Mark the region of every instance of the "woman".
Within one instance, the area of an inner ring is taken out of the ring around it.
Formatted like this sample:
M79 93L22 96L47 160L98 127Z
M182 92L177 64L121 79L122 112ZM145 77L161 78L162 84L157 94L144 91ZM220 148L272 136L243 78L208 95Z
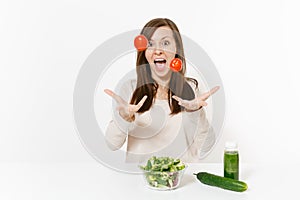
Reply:
M152 155L163 156L179 157L186 162L196 162L200 160L201 152L214 144L215 139L208 122L203 107L208 104L204 101L220 88L216 87L209 92L200 95L197 80L185 77L186 67L182 41L179 31L175 23L168 19L162 18L158 18L150 21L145 25L141 32L149 41L148 48L144 51L138 51L136 66L137 81L132 80L125 84L120 92L124 94L117 94L110 90L106 89L105 92L116 100L118 112L114 119L110 122L105 135L108 146L113 150L121 148L127 139L127 161L142 162L146 160ZM182 60L182 69L178 72L172 71L169 66L172 59L179 58Z

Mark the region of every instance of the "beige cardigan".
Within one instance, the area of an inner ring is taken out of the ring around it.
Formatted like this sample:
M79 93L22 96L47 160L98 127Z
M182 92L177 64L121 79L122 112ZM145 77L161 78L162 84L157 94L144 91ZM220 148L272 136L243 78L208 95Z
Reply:
M155 99L151 108L151 109L141 114L136 114L134 122L130 123L121 118L114 108L113 120L110 121L105 134L106 143L111 150L117 150L121 148L127 140L126 162L144 162L153 155L158 156L167 156L181 159L185 162L198 162L208 154L215 142L215 135L206 117L206 113L204 108L193 112L182 112L172 116L170 114L169 116L170 110L167 100L159 100ZM136 80L128 80L120 89L120 91L116 91L123 99L129 101L136 85ZM199 93L198 88L196 89L194 84L190 83L196 94L198 97Z

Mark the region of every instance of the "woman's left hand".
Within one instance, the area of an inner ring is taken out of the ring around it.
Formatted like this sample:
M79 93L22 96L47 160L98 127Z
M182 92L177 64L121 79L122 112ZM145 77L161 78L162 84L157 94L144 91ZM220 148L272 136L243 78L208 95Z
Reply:
M219 90L219 88L221 87L217 86L213 88L208 92L207 92L196 98L192 100L184 100L177 96L173 95L172 98L178 101L178 104L184 107L188 111L195 111L199 109L203 106L207 106L207 103L205 101L212 95Z

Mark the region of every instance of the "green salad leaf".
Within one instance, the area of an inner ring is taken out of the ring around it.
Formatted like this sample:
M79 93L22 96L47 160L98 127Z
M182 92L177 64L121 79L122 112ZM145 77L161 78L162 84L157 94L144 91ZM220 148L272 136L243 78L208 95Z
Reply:
M184 162L183 164L180 160L181 159L176 159L168 157L160 157L152 156L147 162L146 166L139 166L142 170L149 171L165 171L172 172L181 170L185 168Z
M171 188L177 186L180 173L186 167L184 163L179 159L176 159L168 157L159 157L153 156L148 160L146 165L144 166L138 166L144 171L146 178L146 179L151 186L160 188L165 187Z

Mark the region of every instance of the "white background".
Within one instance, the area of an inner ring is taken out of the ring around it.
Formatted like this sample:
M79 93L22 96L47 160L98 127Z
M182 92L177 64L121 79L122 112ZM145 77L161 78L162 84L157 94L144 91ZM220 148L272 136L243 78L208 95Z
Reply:
M184 1L150 1L143 3L139 1L65 1L23 1L1 1L0 6L0 120L0 165L12 163L42 163L46 164L69 163L92 163L96 162L82 146L75 130L72 103L74 85L81 66L90 53L103 42L115 35L141 27L152 18L161 17L168 17L177 24L181 32L195 41L206 51L215 64L221 76L226 96L226 118L222 135L212 153L203 162L221 163L224 144L226 140L236 140L239 145L242 163L275 163L300 164L299 125L300 102L299 85L299 48L300 44L299 7L297 1L261 0L242 1L238 0L227 0L195 1L191 4ZM100 164L99 168L106 168Z

